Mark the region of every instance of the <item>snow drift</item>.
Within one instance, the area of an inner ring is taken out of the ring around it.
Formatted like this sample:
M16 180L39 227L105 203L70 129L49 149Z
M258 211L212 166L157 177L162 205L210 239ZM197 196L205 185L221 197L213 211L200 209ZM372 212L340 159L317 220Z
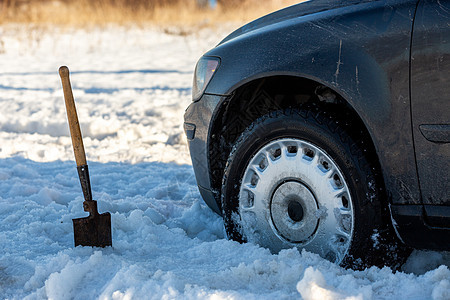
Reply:
M185 37L165 34L155 29L115 27L90 30L57 30L40 31L16 27L0 27L0 299L88 299L92 298L109 299L204 299L450 299L450 256L448 252L414 251L402 272L393 273L389 268L372 268L358 272L341 268L311 253L294 249L285 250L276 255L253 244L240 244L224 239L222 220L204 205L198 193L182 128L182 116L190 100L192 74L197 58L222 38L226 31L203 30L195 35ZM100 212L108 211L112 213L113 247L104 249L85 247L73 247L72 219L85 216L82 207L83 199L77 176L65 112L64 101L57 71L60 65L68 65L71 70L72 85L82 129L91 176L94 199L98 200Z

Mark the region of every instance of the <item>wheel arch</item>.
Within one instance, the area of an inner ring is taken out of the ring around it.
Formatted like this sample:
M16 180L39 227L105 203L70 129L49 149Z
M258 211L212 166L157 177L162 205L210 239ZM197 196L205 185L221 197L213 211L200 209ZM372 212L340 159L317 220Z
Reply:
M284 21L239 35L225 41L209 51L204 55L220 57L221 61L220 65L206 89L205 93L224 97L216 111L219 124L228 125L222 118L222 110L227 110L234 101L243 101L239 94L247 88L270 78L298 78L300 83L311 82L325 86L336 94L347 110L355 114L370 136L370 141L377 151L377 159L382 167L386 191L390 202L397 205L414 204L421 204L412 134L409 75L411 36L413 18L404 18L413 15L416 8L416 1L404 1L388 5L381 1L373 1L353 6L345 11L335 10ZM217 123L209 136L217 135ZM228 140L211 142L212 147ZM282 81L279 86L283 88L286 84Z
M340 122L348 122L348 128L353 128L351 134L363 136L363 146L370 160L376 169L377 179L384 190L385 184L373 137L366 122L357 111L351 98L331 85L323 82L315 77L295 74L288 72L275 74L271 73L260 74L236 84L226 97L219 103L213 117L208 140L208 146L211 187L215 195L216 201L220 208L220 192L224 168L234 143L243 131L254 121L271 111L288 108L307 108L311 110L318 110L325 111Z

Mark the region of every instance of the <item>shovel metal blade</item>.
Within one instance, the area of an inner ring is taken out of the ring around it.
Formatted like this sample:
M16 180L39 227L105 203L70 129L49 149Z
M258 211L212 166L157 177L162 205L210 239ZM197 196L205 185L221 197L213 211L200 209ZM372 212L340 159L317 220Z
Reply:
M79 245L84 246L103 247L112 246L111 223L111 216L109 212L105 213L92 215L84 218L73 219L74 239L75 247Z

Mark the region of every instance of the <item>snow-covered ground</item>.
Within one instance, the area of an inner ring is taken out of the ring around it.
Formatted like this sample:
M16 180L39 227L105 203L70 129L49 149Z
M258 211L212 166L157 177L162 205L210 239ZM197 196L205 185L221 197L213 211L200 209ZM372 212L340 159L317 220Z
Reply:
M0 299L93 299L173 299L177 298L216 299L450 299L450 253L414 251L401 272L394 273L388 268L372 268L358 272L341 268L313 254L290 249L273 256L268 250L252 244L243 245L224 239L221 219L205 206L198 193L182 128L183 113L190 101L192 73L197 58L221 39L228 30L205 29L189 36L170 35L156 29L115 27L89 30L27 30L17 27L0 27ZM94 198L99 201L99 210L112 212L113 247L101 249L86 247L73 247L72 219L87 216L82 210L83 199L76 172L58 69L62 65L69 66L91 174Z

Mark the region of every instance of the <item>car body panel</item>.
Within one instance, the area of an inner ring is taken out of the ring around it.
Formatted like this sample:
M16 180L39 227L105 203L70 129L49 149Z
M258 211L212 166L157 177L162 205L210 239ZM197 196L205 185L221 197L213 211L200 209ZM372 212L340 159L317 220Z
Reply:
M450 181L449 177L450 171L450 86L449 82L450 68L450 28L448 22L450 18L450 1L422 0L419 4L416 16L412 44L411 71L411 95L413 130L418 171L423 202L426 205L450 205ZM433 10L434 14L426 13Z
M195 133L193 137L189 142L189 148L191 155L194 171L199 189L203 199L212 210L219 214L222 214L220 208L211 190L211 185L209 161L210 157L208 152L209 146L208 148L209 133L214 111L223 97L211 95L203 95L198 102L194 102L186 109L185 116L185 121L188 124L195 123Z
M409 92L409 62L411 33L416 1L370 1L289 19L244 33L219 45L205 55L221 57L221 65L205 92L211 94L228 95L239 86L256 79L273 75L288 75L312 79L332 88L348 101L367 126L376 147L393 204L419 204L420 200L411 130Z
M248 24L241 27L230 34L218 45L222 44L239 36L258 29L266 27L269 25L279 23L282 21L325 11L329 11L333 9L340 8L372 1L372 0L317 0L313 1L307 1L275 12L251 22Z

